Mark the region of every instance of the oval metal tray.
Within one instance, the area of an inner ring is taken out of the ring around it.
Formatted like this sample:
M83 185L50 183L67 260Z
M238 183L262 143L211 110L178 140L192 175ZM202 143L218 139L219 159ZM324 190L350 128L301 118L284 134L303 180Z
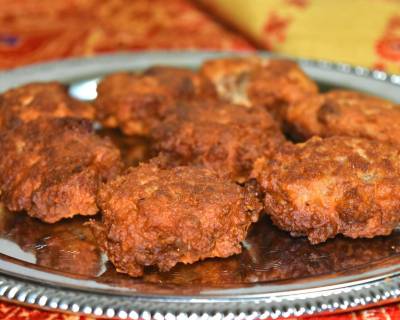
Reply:
M154 270L148 270L143 278L134 279L118 274L97 248L93 238L83 225L84 218L76 218L52 225L47 225L20 213L10 213L2 208L0 216L0 295L3 299L44 308L102 316L126 318L185 319L209 318L246 319L286 317L325 312L335 312L388 302L400 298L400 231L395 230L391 236L353 240L340 237L314 247L304 239L295 239L273 227L268 218L263 218L251 231L241 255L227 259L211 259L189 266L178 266L167 273L159 273ZM170 52L155 52L142 54L122 54L90 58L66 60L30 66L0 73L0 92L28 82L57 80L70 85L70 94L78 98L89 100L95 98L97 81L105 74L123 70L141 70L153 65L160 64L196 68L206 59L229 55L233 53L195 52L186 53ZM368 92L400 103L400 76L391 75L378 71L370 71L364 68L318 61L298 60L303 69L320 84L322 90L333 87L349 88ZM111 135L128 154L129 148L146 147L146 141L118 136L118 133L105 130L102 134Z

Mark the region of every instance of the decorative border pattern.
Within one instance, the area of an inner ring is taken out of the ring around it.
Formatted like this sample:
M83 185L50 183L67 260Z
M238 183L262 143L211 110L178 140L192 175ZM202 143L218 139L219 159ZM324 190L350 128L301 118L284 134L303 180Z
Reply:
M246 296L225 297L208 299L204 296L194 297L142 296L114 295L103 292L86 291L30 281L11 276L0 274L0 298L6 300L43 308L96 316L117 317L122 319L189 320L223 320L247 320L297 316L340 311L381 303L400 298L400 274L386 278L372 279L366 282L336 289L309 290L302 293L268 295L268 297ZM40 64L0 73L0 90L32 80L32 74L43 75L40 79L45 82L57 76L57 67L71 65L75 67L65 72L64 79L75 79L73 74L78 68L87 79L99 72L99 65L107 66L103 72L123 67L124 63L131 69L143 62L148 63L160 61L162 56L167 56L170 62L174 59L181 66L180 58L190 61L190 56L194 56L199 60L237 54L232 52L162 53L148 53L144 54L126 54L102 56L96 58L70 59L62 62ZM332 71L378 81L392 85L400 88L400 75L387 74L385 72L325 61L317 61L288 57L306 68L311 67L326 71ZM262 57L281 57L259 52Z
M284 318L294 316L311 315L319 313L328 313L356 308L371 304L378 304L387 301L400 298L400 277L376 281L366 284L328 291L320 291L313 293L290 295L285 297L227 299L211 301L182 301L167 299L146 299L124 296L117 296L53 287L48 285L32 283L10 277L0 276L0 297L5 300L47 309L97 316L125 319L164 320L244 320Z

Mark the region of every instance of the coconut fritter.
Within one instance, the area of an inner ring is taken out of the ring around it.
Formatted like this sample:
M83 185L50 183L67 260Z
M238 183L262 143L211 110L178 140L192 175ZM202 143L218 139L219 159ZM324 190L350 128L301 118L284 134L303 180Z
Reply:
M265 194L265 210L277 226L284 230L290 231L293 236L305 235L313 243L318 243L340 234L353 238L364 237L370 238L379 235L388 235L396 227L400 220L400 157L398 149L392 145L373 140L345 137L334 137L323 139L315 137L305 143L294 145L288 144L282 147L271 160L260 159L256 162L253 174L258 180Z
M95 102L98 117L104 126L109 127L120 127L123 132L128 135L147 135L150 129L161 120L166 112L174 105L177 100L189 100L195 98L204 99L214 97L215 93L212 84L205 78L188 69L184 69L168 67L155 67L148 70L143 74L117 73L108 76L100 82L98 89L98 97Z
M211 80L215 85L218 95L225 100L237 104L241 104L249 107L253 105L261 105L271 112L279 119L283 116L286 108L289 104L300 101L309 94L315 94L318 90L316 84L309 78L303 72L296 63L286 60L271 60L254 57L245 57L243 58L232 58L218 59L206 61L201 69L201 73Z
M285 140L274 119L262 107L242 108L232 104L213 101L215 102L179 104L153 132L153 138L156 143L156 149L171 155L180 160L184 164L203 165L218 171L224 171L232 175L233 179L246 179L256 159L263 155L268 156Z
M9 210L14 211L26 210L29 215L50 223L79 214L86 215L94 215L98 210L96 204L96 193L100 184L119 173L121 166L119 150L107 139L103 139L94 135L91 121L66 118L61 119L43 120L32 121L27 124L21 124L10 130L6 130L0 133L0 149L2 153L0 160L0 179L1 199Z
M340 135L373 139L394 143L400 143L400 107L386 100L358 92L342 90L335 90L324 94L311 96L304 100L296 104L291 105L288 109L286 119L288 125L291 129L292 135L301 139L306 139L316 135L323 137L327 137L335 135Z
M73 99L69 96L66 88L59 83L53 82L47 83L33 83L9 90L0 95L0 128L7 128L11 127L17 123L24 122L24 123L35 120L39 118L62 118L66 117L94 119L94 109L91 105Z
M156 266L162 271L167 271L178 263L188 264L210 257L227 257L241 252L240 242L245 239L249 225L257 220L261 207L256 190L250 185L246 189L204 168L188 167L178 167L170 169L160 169L154 162L131 168L123 175L106 184L99 192L98 203L103 212L102 223L93 223L93 229L97 239L118 271L133 276L142 276L144 266Z

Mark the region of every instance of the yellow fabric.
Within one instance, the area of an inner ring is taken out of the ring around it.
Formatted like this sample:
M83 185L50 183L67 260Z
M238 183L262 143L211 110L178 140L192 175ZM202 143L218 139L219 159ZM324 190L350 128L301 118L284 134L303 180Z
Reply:
M285 54L310 58L337 61L381 69L391 72L400 73L400 0L237 0L199 0L204 4L248 35L262 47L271 50Z

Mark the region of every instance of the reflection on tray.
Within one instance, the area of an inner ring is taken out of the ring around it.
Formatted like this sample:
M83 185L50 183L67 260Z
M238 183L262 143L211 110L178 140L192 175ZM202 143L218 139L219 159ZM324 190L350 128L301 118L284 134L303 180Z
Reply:
M88 219L78 217L51 225L43 223L22 213L12 213L2 210L0 221L0 239L13 242L23 250L24 254L19 253L16 258L30 262L32 253L36 258L36 265L70 274L83 275L111 285L130 287L144 282L168 285L187 285L200 284L214 286L241 284L307 277L337 272L341 272L399 254L400 250L400 232L396 231L390 236L371 239L362 239L354 240L340 237L316 246L310 245L306 239L290 237L287 233L277 230L266 217L255 225L244 245L243 254L226 259L210 259L191 265L178 265L168 273L160 273L152 269L148 270L143 278L135 279L117 273L112 265L103 258L100 250L96 245L90 230L84 223ZM10 251L5 248L5 242L0 241L0 252L10 255Z
M310 245L306 238L293 238L273 226L267 217L262 218L252 229L243 246L242 254L225 259L210 259L191 265L179 264L169 272L162 273L150 268L142 278L136 279L117 273L115 269L107 260L97 246L90 229L84 224L89 218L77 217L54 224L45 224L22 213L10 213L1 208L0 221L0 252L26 262L35 263L38 267L42 267L71 275L79 275L114 286L137 287L144 283L168 286L173 285L191 287L195 284L223 287L238 284L243 285L260 282L269 282L277 280L288 280L339 272L343 272L391 257L400 256L400 231L395 231L391 236L355 240L339 237L316 246ZM109 136L121 149L126 165L135 165L140 161L147 159L152 155L150 142L142 138L125 137L114 130L102 130L99 134Z

